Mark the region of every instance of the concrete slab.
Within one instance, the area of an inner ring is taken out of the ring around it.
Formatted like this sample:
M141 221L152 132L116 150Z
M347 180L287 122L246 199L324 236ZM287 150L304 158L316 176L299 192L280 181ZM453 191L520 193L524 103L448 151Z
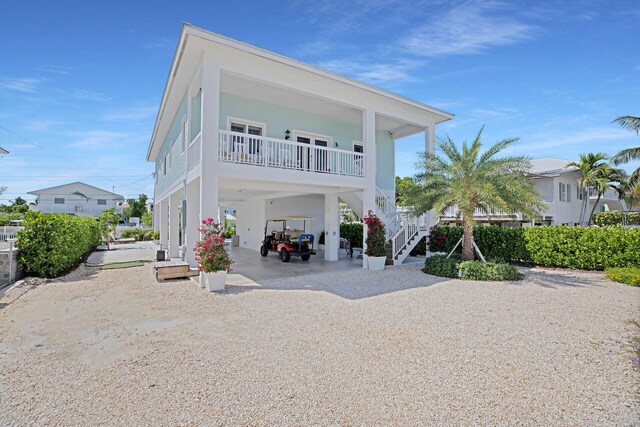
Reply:
M112 244L110 250L97 250L92 253L87 260L88 265L100 266L105 264L119 262L142 261L155 261L156 257L156 252L159 246L150 241L146 242L139 242L131 244Z
M322 273L342 271L357 269L362 269L362 259L351 258L347 256L344 250L339 251L339 261L325 261L323 251L318 251L318 254L311 257L309 261L303 261L297 257L292 257L289 263L283 263L280 258L276 253L271 253L266 257L262 257L258 251L244 248L233 247L230 252L231 256L234 260L232 267L232 273L257 282L265 280L294 277L298 277Z

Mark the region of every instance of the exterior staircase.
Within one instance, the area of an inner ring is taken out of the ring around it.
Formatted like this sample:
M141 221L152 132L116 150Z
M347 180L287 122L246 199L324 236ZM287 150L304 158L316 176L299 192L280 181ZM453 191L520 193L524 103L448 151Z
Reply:
M400 265L415 247L422 238L428 235L428 231L432 221L430 212L417 217L411 214L409 209L397 207L394 200L391 199L378 188L376 188L375 204L376 208L375 214L385 223L387 246L387 265ZM349 205L356 214L362 217L362 202L363 196L361 191L339 196L343 201Z

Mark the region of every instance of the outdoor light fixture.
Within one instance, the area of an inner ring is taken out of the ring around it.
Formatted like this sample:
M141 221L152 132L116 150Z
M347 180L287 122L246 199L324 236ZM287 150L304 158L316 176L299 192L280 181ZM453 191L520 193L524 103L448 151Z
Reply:
M288 128L285 132L285 140L289 140L291 136L291 132Z
M337 140L335 143L335 147L339 147Z

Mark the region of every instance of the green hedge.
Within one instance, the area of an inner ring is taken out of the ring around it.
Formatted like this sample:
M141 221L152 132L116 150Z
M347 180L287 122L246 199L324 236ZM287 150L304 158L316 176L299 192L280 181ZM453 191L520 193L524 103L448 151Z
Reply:
M20 249L19 259L27 274L39 277L57 277L71 268L86 254L93 250L101 241L101 234L96 220L92 218L72 216L65 214L48 214L33 211L27 213L22 225L26 228L17 232L18 241L16 246Z
M155 238L157 234L159 237L159 233L154 233L153 230L145 230L137 228L133 229L128 229L123 231L120 238L134 238L138 241L160 240Z
M527 248L532 262L539 265L594 270L602 270L612 267L640 267L640 228L634 228L624 229L619 226L594 227L542 226L526 228L524 234Z
M363 223L340 223L340 236L343 238L350 239L351 241L352 247L363 248Z
M462 279L488 281L499 281L516 280L520 279L520 275L514 266L500 262L465 261L460 263L459 267L460 271L460 276Z
M423 272L436 276L454 278L458 278L460 259L453 257L453 256L447 259L445 255L434 255L436 256L426 257Z
M593 224L600 226L615 225L622 225L622 211L608 211L606 212L599 212L594 214L593 220ZM640 225L640 212L626 212L627 222L628 225Z
M493 226L476 226L474 229L474 239L486 259L505 261L516 261L529 262L529 256L523 236L524 228L520 227L516 228ZM432 252L450 252L462 236L464 230L459 226L436 226L431 228L429 236L429 250ZM460 244L455 252L461 253L462 247Z
M640 267L640 228L623 228L619 226L595 227L545 226L517 228L491 226L476 226L474 230L475 241L485 257L489 259L511 262L529 262L540 265L593 270L601 270L612 267ZM429 249L433 252L449 252L462 235L462 226L441 226L432 228L429 238Z

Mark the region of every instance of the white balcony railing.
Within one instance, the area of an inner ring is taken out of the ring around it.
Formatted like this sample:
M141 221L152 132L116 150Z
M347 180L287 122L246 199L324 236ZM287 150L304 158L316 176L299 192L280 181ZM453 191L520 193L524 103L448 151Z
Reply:
M201 135L199 134L189 145L188 149L187 158L188 170L190 170L194 167L200 163L201 151Z
M521 221L526 217L520 212L507 212L500 209L490 209L488 213L478 207L474 211L474 218L479 219L489 218L496 219L511 219ZM462 216L457 204L446 209L440 214L440 218L461 218ZM544 208L540 213L542 217L546 217L550 216L553 217L554 213L554 205L552 201L543 200Z
M218 157L220 161L274 168L287 169L359 177L365 177L365 154L322 146L301 143L278 139L235 132L220 130L219 135Z

